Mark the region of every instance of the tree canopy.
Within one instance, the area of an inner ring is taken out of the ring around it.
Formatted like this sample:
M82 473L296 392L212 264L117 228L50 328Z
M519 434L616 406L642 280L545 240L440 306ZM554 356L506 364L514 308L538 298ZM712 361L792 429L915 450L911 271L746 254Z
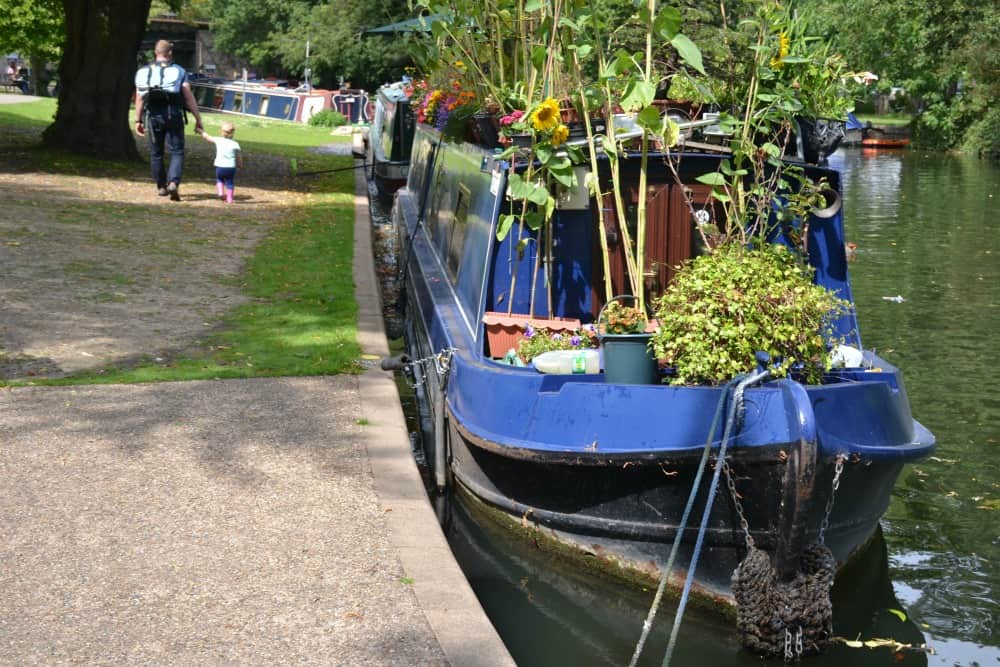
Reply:
M389 0L375 4L364 0L344 0L335 3L318 0L211 0L211 23L217 47L245 59L259 70L297 78L301 77L307 65L313 70L313 83L335 88L342 78L357 87L372 89L385 82L397 79L409 60L399 39L365 34L366 29L412 17L407 0ZM306 42L310 44L308 64L306 58Z

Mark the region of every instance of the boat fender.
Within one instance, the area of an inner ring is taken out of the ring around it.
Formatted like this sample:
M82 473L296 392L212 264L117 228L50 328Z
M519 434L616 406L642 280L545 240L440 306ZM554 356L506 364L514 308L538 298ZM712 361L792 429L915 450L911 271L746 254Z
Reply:
M405 354L382 358L380 362L380 369L387 371L391 371L404 370L410 363L409 357Z
M801 569L789 582L780 581L767 553L755 547L750 547L747 556L733 573L732 588L737 605L737 628L743 645L756 653L771 656L782 656L787 660L794 660L803 655L819 654L830 642L833 634L832 609L830 590L833 584L836 562L830 549L822 544L813 544L804 550L801 557Z

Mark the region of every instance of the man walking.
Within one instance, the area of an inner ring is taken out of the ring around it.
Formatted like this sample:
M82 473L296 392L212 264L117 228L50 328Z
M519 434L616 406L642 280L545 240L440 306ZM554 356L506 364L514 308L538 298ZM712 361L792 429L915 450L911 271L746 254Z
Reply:
M199 109L190 87L186 71L172 61L172 44L165 40L159 40L155 46L155 62L140 68L135 75L135 85L137 90L136 109L136 132L141 136L149 136L152 177L156 183L159 196L169 196L174 201L180 201L179 188L182 178L185 142L184 129L187 109L195 116L195 132L201 132L203 128ZM169 152L170 159L169 170L164 167L164 149Z

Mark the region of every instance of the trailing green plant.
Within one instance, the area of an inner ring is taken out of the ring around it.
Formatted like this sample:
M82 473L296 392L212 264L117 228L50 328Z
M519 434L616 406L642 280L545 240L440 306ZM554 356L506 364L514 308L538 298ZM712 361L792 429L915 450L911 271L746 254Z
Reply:
M794 367L807 382L818 382L830 365L828 346L838 343L832 328L833 318L848 311L849 303L812 281L812 269L801 260L799 255L785 246L765 243L750 248L729 242L683 265L668 288L654 305L659 325L651 340L654 353L676 371L671 384L720 384L755 368L755 352L764 351L771 355L773 375L784 376Z
M346 116L340 112L332 109L324 109L310 116L308 121L308 125L322 127L340 127L348 123Z

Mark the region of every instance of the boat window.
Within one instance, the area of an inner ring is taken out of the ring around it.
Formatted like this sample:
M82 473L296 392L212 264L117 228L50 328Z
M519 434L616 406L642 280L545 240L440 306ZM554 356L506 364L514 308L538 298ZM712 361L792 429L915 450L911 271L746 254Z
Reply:
M455 207L454 222L452 226L451 235L448 247L447 268L453 280L457 280L457 276L463 253L466 230L471 197L471 193L468 187L464 183L458 185L459 193Z
M258 113L260 115L266 115L268 110L269 96L263 95L261 98L260 107Z
M242 108L243 96L242 92L236 92L234 95L232 110L234 112L242 112Z

